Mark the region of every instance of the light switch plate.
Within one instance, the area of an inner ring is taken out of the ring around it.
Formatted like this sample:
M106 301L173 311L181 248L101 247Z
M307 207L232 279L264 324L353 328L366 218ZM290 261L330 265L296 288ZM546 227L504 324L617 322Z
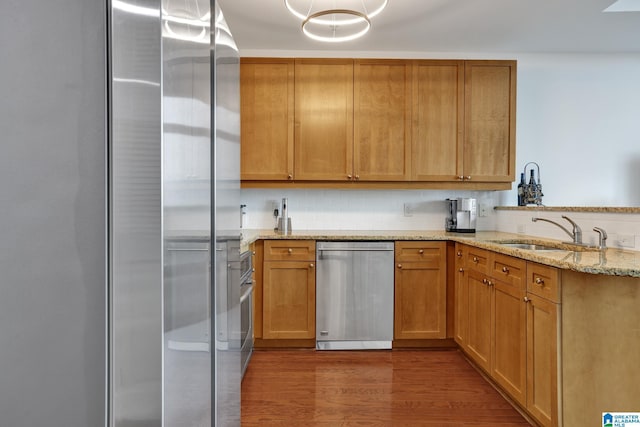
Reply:
M404 203L403 209L403 213L405 217L411 217L413 214L411 207L409 203Z
M479 209L478 216L481 217L487 217L488 215L488 206L484 203L480 203L479 205Z

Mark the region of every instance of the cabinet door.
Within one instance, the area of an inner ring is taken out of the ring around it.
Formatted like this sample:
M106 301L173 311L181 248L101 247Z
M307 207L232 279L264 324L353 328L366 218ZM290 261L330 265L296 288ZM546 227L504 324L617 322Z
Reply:
M314 264L309 262L287 261L264 262L263 283L263 338L286 339L310 339L315 337L315 271Z
M532 294L528 293L527 326L527 385L526 408L542 426L558 426L558 319L559 305L551 302Z
M522 288L516 287L505 282L492 279L494 294L494 313L493 320L494 352L492 356L492 369L491 374L495 381L503 387L513 399L524 406L526 402L525 398L526 394L526 304L524 300L525 292Z
M515 137L516 61L465 61L465 101L464 156L463 176L473 181L498 182L512 182L515 178Z
M465 257L464 253L466 247L456 243L455 258L455 269L456 273L455 282L455 304L454 339L463 349L467 346L468 322L469 311L468 308L468 292L467 273L465 267Z
M295 59L295 179L300 180L330 180L345 181L353 178L353 59Z
M354 176L355 180L374 181L397 181L409 179L411 140L410 118L411 114L411 62L402 60L363 60L355 60L354 69Z
M429 339L446 337L446 286L444 258L443 256L428 262L396 263L395 286L394 339Z
M464 70L463 61L429 60L431 61L415 61L413 67L413 79L412 100L413 104L412 119L413 134L412 139L412 180L417 181L458 181L462 175L463 160L462 151L463 136Z
M491 364L491 328L492 324L491 319L493 301L491 288L488 284L486 276L470 268L467 272L468 310L469 314L468 319L468 331L467 350L469 355L473 358L475 362L487 372L490 372Z
M241 109L241 180L288 180L293 178L293 148L294 134L293 130L294 110L294 63L292 59L265 58L242 58L240 67Z

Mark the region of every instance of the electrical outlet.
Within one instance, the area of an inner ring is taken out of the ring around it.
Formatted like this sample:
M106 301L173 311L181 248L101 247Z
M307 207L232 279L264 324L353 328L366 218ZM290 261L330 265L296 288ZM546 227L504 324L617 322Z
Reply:
M480 203L479 206L479 211L478 213L479 217L487 217L488 215L488 206L484 203Z
M413 214L411 207L409 203L404 203L403 210L405 218L406 217L411 217Z
M634 248L635 246L635 236L633 235L618 235L617 238L617 242L619 247Z

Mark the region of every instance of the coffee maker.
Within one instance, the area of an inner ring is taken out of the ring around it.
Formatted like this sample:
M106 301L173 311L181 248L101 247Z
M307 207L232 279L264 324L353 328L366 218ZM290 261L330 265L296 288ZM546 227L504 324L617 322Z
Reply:
M477 216L476 203L476 198L458 198L456 199L446 199L448 208L448 214L445 223L445 229L450 232L475 233L476 229L476 220Z

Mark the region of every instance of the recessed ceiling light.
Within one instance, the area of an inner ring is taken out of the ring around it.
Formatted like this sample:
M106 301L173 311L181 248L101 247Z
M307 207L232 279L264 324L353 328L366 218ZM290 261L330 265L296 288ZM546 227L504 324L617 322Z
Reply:
M640 12L640 0L618 0L607 8L602 11L604 12Z

